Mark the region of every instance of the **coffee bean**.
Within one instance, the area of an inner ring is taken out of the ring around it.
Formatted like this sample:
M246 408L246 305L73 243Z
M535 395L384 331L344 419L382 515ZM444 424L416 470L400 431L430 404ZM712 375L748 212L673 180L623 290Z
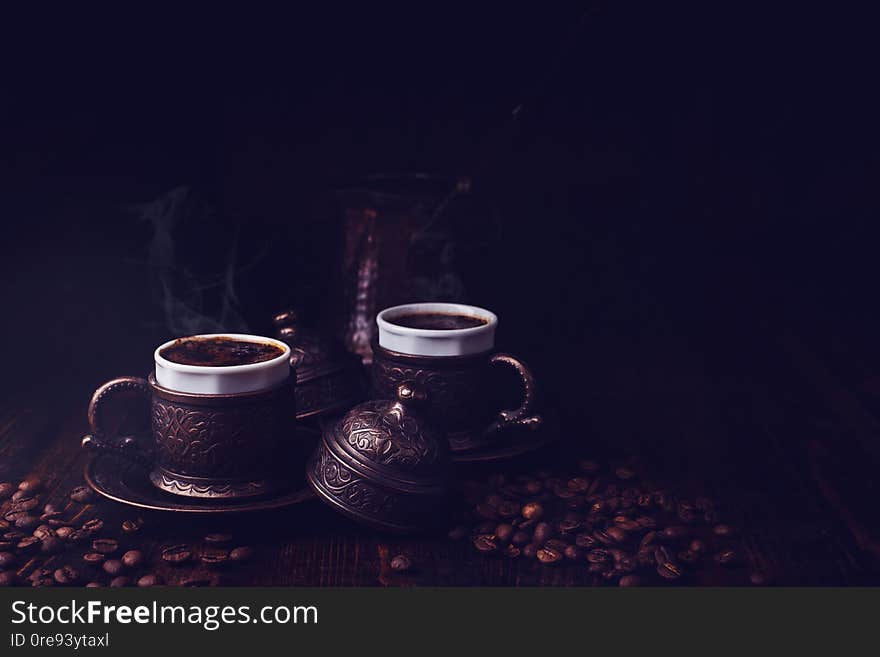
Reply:
M68 565L69 566L64 566L55 570L53 575L56 582L62 585L70 585L78 583L79 579L79 574L77 570Z
M179 565L188 562L192 557L192 553L188 545L184 544L180 544L165 547L161 554L162 561L174 565Z
M668 548L662 545L654 547L654 553L655 561L658 565L662 563L669 562L673 561L672 554Z
M39 520L44 523L48 524L50 521L59 519L63 512L58 511L58 512L47 513L45 512L39 516Z
M537 559L544 564L553 564L559 562L563 557L562 553L558 550L551 547L544 547L538 549L536 553Z
M621 544L626 542L629 538L628 533L623 529L617 526L611 526L605 529L606 534L612 538L616 543Z
M0 587L8 587L15 586L18 581L17 573L11 569L10 571L0 572Z
M83 561L89 565L96 566L102 564L106 560L106 556L103 554L95 552L88 552L83 555Z
M689 550L694 553L699 555L704 553L707 549L707 545L703 540L699 539L695 539L690 542L689 546Z
M615 525L626 532L636 532L641 530L642 526L637 522L628 518L629 517L617 515L614 519Z
M565 519L559 522L558 527L559 533L563 535L567 535L572 533L576 531L580 528L582 524L580 521L573 519Z
M56 554L64 550L64 545L63 541L55 536L47 536L41 540L40 549L41 553L46 554Z
M591 534L585 533L578 533L575 538L575 544L579 547L587 549L593 548L597 542L595 538Z
M0 540L0 551L8 551L14 549L17 542L8 541L4 540Z
M686 527L682 525L670 525L663 529L660 535L665 541L677 542L683 539L690 535L690 530Z
M59 514L63 511L55 505L48 502L43 508L43 514L53 515L55 514Z
M714 535L720 537L725 538L734 536L736 534L736 530L732 526L725 524L716 524L712 530Z
M590 551L587 555L587 559L590 563L601 564L610 563L612 560L612 556L606 549L597 548Z
M118 575L124 569L124 565L121 560L117 559L109 559L103 562L102 569L108 574L112 576Z
M448 536L450 540L458 541L463 539L468 535L468 531L466 527L458 526L449 531Z
M93 518L83 524L81 529L85 532L92 534L99 532L103 528L104 524L103 520L97 518Z
M33 528L38 525L39 522L38 517L26 514L24 514L16 517L15 523L14 523L17 528L25 529L29 529Z
M126 519L122 522L121 526L122 532L129 534L137 532L142 528L143 522L141 519L135 520Z
M667 561L657 565L657 573L666 580L674 580L680 578L683 573L680 567L675 562Z
M481 534L474 537L473 542L476 549L482 553L491 553L496 551L498 547L494 534Z
M631 575L625 575L621 577L618 583L618 586L623 587L636 587L641 585L641 579L636 575L629 574Z
M93 581L88 583L85 586L85 588L103 588L102 584L98 582Z
M507 523L500 523L495 529L494 534L497 539L502 543L506 543L510 541L514 532L514 528L511 524Z
M143 552L136 550L130 550L124 553L122 557L122 563L129 568L136 568L143 564L144 558Z
M607 547L608 546L612 546L617 544L617 540L604 529L599 529L593 532L593 536L596 541Z
M543 544L553 536L553 529L549 523L545 522L540 522L534 527L533 538L533 542L539 545Z
M157 586L160 582L158 575L154 574L146 574L138 579L137 584L138 587L144 587L142 588Z
M211 567L220 567L229 563L229 555L227 551L222 549L212 549L202 553L199 558L201 562Z
M603 500L600 500L593 503L590 507L589 513L592 514L597 515L605 513L609 510L609 506L607 501Z
M36 494L31 491L17 490L12 496L13 506L16 510L29 511L34 509L40 504L39 499Z
M505 501L498 505L497 510L498 515L503 518L513 518L519 515L520 511L520 507L516 502L510 501Z
M495 507L489 504L485 503L481 503L476 506L475 511L478 516L482 518L490 520L497 519L498 515Z
M123 575L112 578L109 584L110 588L120 588L125 587L129 585L130 581L129 577Z
M88 503L93 497L93 492L88 486L77 486L70 492L70 499L78 503Z
M107 555L115 553L120 548L117 540L110 538L100 538L92 541L92 548L94 552L96 552Z
M44 521L52 527L58 529L56 528L66 527L73 528L73 523L67 520L64 520L60 518L53 517L48 519ZM43 517L40 518L43 519Z
M78 543L82 542L86 540L90 537L91 533L81 529L77 529L79 530L74 530L67 535L66 540L72 543Z
M10 482L0 482L0 500L6 499L10 497L17 489L15 485Z
M525 545L521 548L522 557L530 559L535 558L537 553L537 547L534 543L530 543Z
M583 556L583 550L575 545L567 545L565 548L563 553L566 559L573 560L580 560Z
M47 537L52 537L57 536L56 531L47 524L41 524L31 533L36 537L42 540Z
M26 533L18 530L17 530L11 530L4 533L2 538L6 541L17 542L28 535Z
M18 488L19 490L23 490L33 492L40 490L43 486L42 481L38 478L34 476L26 478L19 483Z
M731 549L724 549L719 552L715 555L714 559L718 564L723 565L732 565L736 563L738 556L735 550Z
M528 520L538 520L544 515L544 507L539 502L531 502L523 506L521 510L522 517Z
M520 548L512 544L508 544L505 548L504 552L506 557L513 558L517 558L521 555L522 551Z
M0 570L4 570L10 567L16 563L16 555L11 552L0 552Z
M529 534L523 531L516 531L511 538L511 543L515 546L522 547L531 541L531 538Z
M399 572L403 572L407 571L411 568L412 564L411 560L407 556L402 554L397 554L391 561L390 566L393 571Z
M26 536L19 541L16 547L19 552L23 554L28 554L37 551L40 546L40 539L33 536Z
M235 562L244 562L249 561L252 557L254 552L252 548L245 546L242 546L232 549L229 555L230 559Z
M543 485L540 481L536 480L530 480L525 483L523 487L526 494L534 496L538 494L542 491Z
M56 529L56 535L58 538L65 539L69 538L71 534L75 531L73 527L67 526L63 526Z

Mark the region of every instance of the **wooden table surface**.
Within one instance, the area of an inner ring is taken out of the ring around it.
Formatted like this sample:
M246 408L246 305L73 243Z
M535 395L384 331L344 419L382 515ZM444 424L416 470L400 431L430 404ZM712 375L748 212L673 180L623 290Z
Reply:
M871 509L872 483L869 469L880 410L880 379L858 369L859 357L834 341L806 340L792 332L780 331L768 336L749 363L707 358L681 345L634 355L629 363L613 353L596 354L597 374L584 389L586 411L553 409L562 435L555 445L517 462L460 471L461 479L484 480L493 471L507 472L538 467L571 469L581 456L635 459L645 474L687 494L710 494L726 515L742 527L743 565L720 574L710 574L694 583L745 585L753 568L769 573L774 584L809 585L878 584L877 518ZM78 444L86 430L86 406L91 388L102 381L61 375L52 395L40 388L8 397L0 407L0 481L16 481L34 474L47 484L42 502L56 503L79 522L98 516L105 520L104 535L120 538L123 547L144 550L148 566L140 572L157 572L170 584L194 578L217 584L285 586L464 585L587 585L595 583L583 564L547 567L534 560L482 557L468 541L453 542L443 534L414 537L387 536L360 529L314 500L280 511L247 516L203 519L144 512L99 499L82 506L67 499L71 489L80 484L87 457ZM166 567L158 557L163 546L182 541L202 549L201 537L210 532L233 532L236 544L254 546L257 556L244 566L216 571L200 566ZM74 548L63 554L18 562L22 579L38 568L78 562L84 548ZM389 560L400 552L412 557L413 570L403 575L391 572ZM119 529L123 519L144 518L142 532L125 536Z

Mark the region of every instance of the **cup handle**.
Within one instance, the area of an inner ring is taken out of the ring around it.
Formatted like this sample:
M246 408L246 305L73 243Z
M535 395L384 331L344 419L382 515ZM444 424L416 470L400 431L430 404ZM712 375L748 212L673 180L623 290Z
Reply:
M150 456L138 442L134 436L128 436L108 437L104 422L104 409L119 392L136 392L144 396L145 401L149 402L150 394L149 385L143 377L126 376L110 380L97 388L93 394L88 409L88 420L91 433L81 439L81 447L90 451L112 452L143 464L151 461Z
M494 433L517 426L526 427L530 429L536 429L540 427L543 421L542 416L531 413L535 402L536 389L534 377L530 369L521 361L512 355L504 353L493 354L490 360L490 365L503 364L511 367L519 374L523 387L523 400L518 408L510 410L505 409L500 411L497 418L490 426L487 433Z

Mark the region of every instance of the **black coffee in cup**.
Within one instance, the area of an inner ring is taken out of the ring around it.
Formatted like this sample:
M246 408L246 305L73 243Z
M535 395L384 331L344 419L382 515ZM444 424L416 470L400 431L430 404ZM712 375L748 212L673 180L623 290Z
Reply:
M472 315L454 313L432 312L414 312L387 318L388 322L404 327L418 329L441 330L449 330L471 328L482 326L488 323L486 319Z
M159 355L173 363L188 365L219 367L252 364L271 360L283 354L282 348L270 343L246 341L227 337L196 337L192 338L181 338L160 350Z

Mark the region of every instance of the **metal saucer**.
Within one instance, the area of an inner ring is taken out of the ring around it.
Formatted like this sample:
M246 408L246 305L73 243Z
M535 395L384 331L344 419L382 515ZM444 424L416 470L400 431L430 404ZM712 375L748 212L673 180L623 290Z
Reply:
M84 469L84 477L88 485L100 496L127 506L154 511L196 514L234 514L279 509L311 500L316 497L303 478L286 489L261 496L220 501L207 498L188 498L159 490L150 481L147 467L112 452L100 452L90 459ZM315 432L300 427L299 431ZM295 473L298 479L303 473Z

